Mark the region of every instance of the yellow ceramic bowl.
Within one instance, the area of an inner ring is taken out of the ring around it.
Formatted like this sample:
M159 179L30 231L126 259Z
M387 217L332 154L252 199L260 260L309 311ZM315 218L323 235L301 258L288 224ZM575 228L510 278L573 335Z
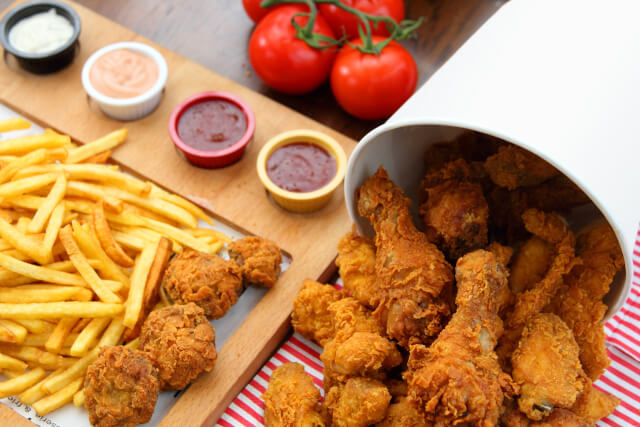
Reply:
M347 159L344 151L337 141L327 135L317 131L302 129L282 133L272 138L262 147L257 160L257 171L260 179L275 201L283 208L293 212L304 213L319 209L328 203L334 191L343 180L345 174ZM267 172L267 162L272 153L278 148L296 142L309 142L327 150L336 160L336 173L332 180L320 189L310 192L301 193L284 190L271 181Z

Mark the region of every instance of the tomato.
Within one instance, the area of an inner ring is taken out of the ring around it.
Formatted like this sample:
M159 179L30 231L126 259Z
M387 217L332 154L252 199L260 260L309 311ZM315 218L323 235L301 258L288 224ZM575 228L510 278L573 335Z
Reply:
M242 0L245 11L250 18L257 24L267 13L271 11L271 8L262 8L260 5L263 0Z
M335 48L322 49L314 49L296 36L291 20L296 13L307 12L309 8L299 5L284 5L272 11L259 22L250 38L249 47L249 56L253 69L266 84L276 90L290 94L301 94L309 92L321 85L329 76L332 64L336 54ZM313 32L333 38L333 32L322 16L318 15L314 24ZM307 24L308 18L303 16L295 17L297 23L303 27Z
M342 4L352 7L366 13L377 16L387 16L392 18L399 23L404 19L405 13L404 0L340 0ZM318 9L330 24L336 36L343 36L343 27L348 39L359 37L358 28L358 23L361 23L358 17L332 4L319 4ZM375 27L371 24L372 33L376 35L388 36L389 34L385 24L381 23Z
M376 119L388 117L396 111L412 94L416 87L418 76L417 66L412 56L405 48L395 41L391 41L382 51L379 55L362 53L347 44L342 48L336 57L331 74L331 86L334 96L341 107L349 113L361 119ZM373 36L374 44L385 39L380 36ZM361 39L352 40L353 45L362 45Z

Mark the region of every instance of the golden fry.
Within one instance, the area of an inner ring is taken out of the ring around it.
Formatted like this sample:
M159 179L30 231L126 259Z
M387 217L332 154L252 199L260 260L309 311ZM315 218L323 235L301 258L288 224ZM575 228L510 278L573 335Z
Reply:
M0 197L9 198L32 192L40 189L54 182L58 178L58 174L54 173L45 174L39 175L0 184Z
M58 148L70 144L70 137L65 135L51 134L46 133L44 134L21 137L0 141L0 155L15 154L27 153L40 148Z
M32 404L46 396L48 394L40 387L47 379L59 374L63 371L63 367L50 374L39 382L32 386L28 389L21 393L18 398L23 404L28 405L32 405Z
M0 398L5 398L22 392L42 379L47 373L41 368L36 368L12 379L0 383Z
M78 271L100 299L104 302L109 303L119 303L122 301L120 297L107 288L95 271L90 265L87 260L78 247L73 237L71 227L67 225L59 232L59 237L63 244L70 259Z
M10 356L47 369L56 369L64 365L64 357L40 349L35 347L17 344L8 344L0 343L0 352Z
M103 152L90 157L82 161L82 163L98 164L102 164L106 163L109 159L112 153L111 149Z
M41 264L45 264L51 261L51 254L48 254L43 251L41 246L39 245L22 233L15 227L2 218L0 218L0 237L11 244L15 248L19 250ZM12 269L2 264L3 268Z
M4 354L0 353L0 368L1 370L24 371L27 367L26 363L18 359L8 356Z
M57 238L60 229L64 220L65 212L65 205L63 201L61 201L54 207L49 219L45 232L45 234L42 245L43 252L52 252L53 247Z
M0 303L28 303L66 301L70 300L81 301L91 301L93 293L88 288L73 286L52 286L49 288L43 288L39 285L25 285L25 286L6 288L8 287L0 287Z
M123 323L125 327L132 328L136 323L141 313L143 297L146 283L156 253L160 244L159 241L154 244L147 244L137 259L132 273L128 297L126 303L126 308Z
M75 393L81 388L83 382L83 378L78 378L57 392L42 399L32 404L33 409L41 416L45 415L71 402Z
M22 130L30 128L31 126L30 122L29 122L24 119L20 117L13 118L0 120L0 132L7 132L17 130Z
M86 283L81 277L77 275L55 270L47 267L38 266L24 262L0 253L0 265L6 269L24 276L27 276L45 282L56 283L64 285L82 286L87 287Z
M25 168L32 165L41 163L47 160L47 149L41 148L24 155L26 156L19 157L11 161L0 170L0 183L4 183L8 181L17 173Z
M48 195L32 219L27 228L27 232L32 233L38 233L42 231L47 221L56 207L62 200L66 191L67 180L64 174L59 174Z
M103 318L97 318L91 319L90 323L81 331L71 347L70 352L71 356L82 356L87 353L91 344L103 331L107 326L111 319L105 317Z
M142 303L139 316L134 326L125 330L124 340L129 341L138 337L142 324L151 310L159 300L159 290L161 285L162 277L171 256L171 241L164 237L160 239L149 273L144 289L144 293L142 299Z
M80 390L74 394L73 398L73 402L74 406L81 407L79 406L84 406L85 397L84 393L84 389Z
M0 333L0 341L15 343L19 344L23 342L27 334L27 329L21 325L15 322L5 319L0 319L0 329L7 332L6 340Z
M32 334L49 333L53 330L55 326L47 321L35 319L30 320L28 319L15 319L15 322L23 326Z
M71 318L69 317L60 319L54 330L45 344L45 349L52 353L59 353L63 345L64 341L71 331L71 330L78 320L77 318Z
M113 316L121 313L124 309L124 305L98 302L93 301L87 302L73 302L30 303L20 304L0 304L0 311L5 318L16 319L56 319L64 317L88 317L92 318Z
M92 216L94 229L102 247L112 260L124 267L133 267L134 262L123 250L114 239L108 222L105 215L103 202L102 200L97 203Z
M104 136L94 141L74 149L70 150L69 155L66 161L68 163L78 163L84 161L84 160L101 152L112 149L124 142L127 136L127 129L119 129Z

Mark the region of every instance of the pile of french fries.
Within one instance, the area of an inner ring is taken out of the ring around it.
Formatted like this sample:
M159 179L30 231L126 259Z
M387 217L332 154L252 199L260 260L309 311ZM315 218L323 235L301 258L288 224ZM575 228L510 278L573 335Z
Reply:
M85 401L82 387L86 368L97 358L100 347L124 343L133 347L142 322L150 310L161 305L158 295L162 274L172 252L180 252L185 246L207 253L217 253L229 239L224 234L209 228L197 228L198 218L211 223L210 218L195 205L152 184L122 173L117 166L106 164L113 148L126 141L127 129L116 131L83 146L74 145L69 137L47 129L44 134L1 140L0 145L0 371L8 379L0 383L0 398L16 395L22 403L32 406L39 415L44 415L72 401L79 406ZM22 119L0 120L0 132L29 128L29 123Z

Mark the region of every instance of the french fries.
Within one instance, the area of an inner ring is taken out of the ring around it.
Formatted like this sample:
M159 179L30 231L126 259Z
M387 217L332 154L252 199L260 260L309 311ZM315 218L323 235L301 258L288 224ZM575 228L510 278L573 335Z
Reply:
M80 407L85 403L82 385L87 367L96 360L101 348L126 342L135 348L142 323L150 312L162 305L160 283L170 256L186 247L215 254L230 238L214 230L197 228L197 220L203 220L212 225L211 219L196 205L153 184L123 173L117 165L107 164L111 151L126 140L127 130L120 129L83 146L72 144L69 137L48 129L40 135L0 140L0 369L8 380L0 383L0 397L15 395L24 404L31 405L39 415L44 415L72 401ZM22 120L0 121L0 132L25 128L29 123Z

